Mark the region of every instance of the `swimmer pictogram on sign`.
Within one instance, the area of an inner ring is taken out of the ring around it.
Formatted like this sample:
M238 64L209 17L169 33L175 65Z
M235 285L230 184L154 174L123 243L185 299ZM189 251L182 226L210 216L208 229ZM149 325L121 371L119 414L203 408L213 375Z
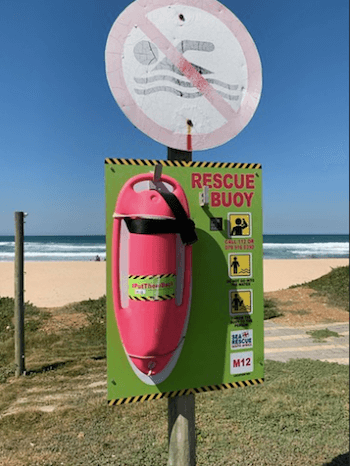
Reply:
M106 69L108 82L112 93L122 110L135 126L155 140L173 148L188 150L188 121L191 121L191 150L202 150L221 145L236 136L250 121L259 103L262 81L260 59L253 40L242 24L230 10L214 0L194 0L189 4L180 4L175 0L156 0L151 2L145 0L132 3L116 20L109 35L106 48Z
M135 77L134 79L137 84L144 85L148 85L142 88L135 88L135 92L140 95L148 95L161 92L169 92L181 98L191 99L203 97L203 93L196 88L190 81L181 79L178 76L184 77L184 74L166 57L159 61L159 51L156 45L144 40L137 43L134 49L135 58L145 67L142 71L146 77ZM230 84L214 78L206 78L206 82L213 85L218 93L225 99L238 101L242 88L240 90L238 84ZM183 40L176 47L178 51L184 55L187 51L212 52L215 50L215 45L211 42L187 40ZM202 75L212 75L216 73L192 62L191 65L196 71ZM171 74L160 74L159 71L164 71L171 72ZM236 91L232 94L227 91Z
M230 278L243 278L241 277L250 278L252 275L252 255L250 254L230 253L228 257L229 274Z

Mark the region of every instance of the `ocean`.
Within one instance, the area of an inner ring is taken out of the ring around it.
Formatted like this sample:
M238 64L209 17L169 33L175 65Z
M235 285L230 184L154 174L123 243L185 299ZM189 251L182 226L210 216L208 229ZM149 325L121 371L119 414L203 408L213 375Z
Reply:
M349 235L264 235L263 240L264 259L291 259L314 258L349 258ZM25 252L25 260L30 261L86 261L96 260L97 255L102 260L106 258L105 235L97 235L95 236L25 236L24 250ZM14 236L0 236L0 261L14 261Z
M349 235L263 235L263 242L264 259L291 259L314 258L349 258Z

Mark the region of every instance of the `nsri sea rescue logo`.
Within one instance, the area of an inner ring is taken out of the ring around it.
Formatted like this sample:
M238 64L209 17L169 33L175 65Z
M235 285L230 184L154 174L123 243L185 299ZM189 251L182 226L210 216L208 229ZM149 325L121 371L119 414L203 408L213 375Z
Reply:
M230 340L231 350L251 348L253 347L253 330L248 330L231 331Z

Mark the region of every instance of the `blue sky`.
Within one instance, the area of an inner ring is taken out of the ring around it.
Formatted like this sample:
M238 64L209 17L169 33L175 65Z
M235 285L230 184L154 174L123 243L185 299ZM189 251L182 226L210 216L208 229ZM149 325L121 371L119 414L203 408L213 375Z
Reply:
M130 3L126 0L0 0L0 235L12 235L14 230L14 211L28 211L25 229L26 235L87 234L105 234L104 158L111 157L167 159L166 147L150 139L133 126L118 107L109 89L105 73L104 54L108 34L116 18ZM224 4L242 21L257 45L263 66L263 90L259 106L251 122L236 138L217 148L193 153L193 160L245 162L258 162L263 164L263 179L264 233L348 233L348 22L348 0L268 0L224 0Z

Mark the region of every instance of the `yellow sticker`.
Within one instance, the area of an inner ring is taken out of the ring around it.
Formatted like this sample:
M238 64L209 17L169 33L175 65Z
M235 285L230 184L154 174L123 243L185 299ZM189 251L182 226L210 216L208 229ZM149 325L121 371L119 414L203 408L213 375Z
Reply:
M252 290L230 290L229 295L229 310L231 316L241 315L252 314L253 310L252 303Z
M250 254L232 253L228 255L228 266L229 274L230 278L251 277L252 275L252 255Z
M160 301L169 300L175 298L176 282L176 275L171 273L172 274L146 275L129 275L128 281L129 287L129 298L136 301Z
M251 237L252 232L251 217L251 213L228 213L228 237Z

